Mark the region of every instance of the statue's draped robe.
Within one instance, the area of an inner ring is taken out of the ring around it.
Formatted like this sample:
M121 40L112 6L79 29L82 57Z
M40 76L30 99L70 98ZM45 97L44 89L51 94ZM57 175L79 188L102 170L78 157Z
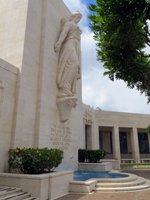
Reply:
M68 25L67 23L69 23L69 29L69 30L66 37L63 42L61 48L59 55L58 71L57 82L58 88L64 90L64 92L68 92L67 91L73 94L75 93L76 88L76 84L77 76L80 71L80 36L81 32L79 28L76 24L71 23L71 22L66 22L66 23L67 27ZM65 29L65 24L64 27Z

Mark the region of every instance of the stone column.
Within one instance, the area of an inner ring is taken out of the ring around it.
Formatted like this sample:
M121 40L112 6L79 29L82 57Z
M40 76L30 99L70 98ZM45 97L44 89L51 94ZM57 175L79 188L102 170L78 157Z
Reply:
M3 83L4 82L0 81L0 117L1 115L1 111L3 100L3 92L4 88Z
M136 163L140 163L140 155L139 148L138 135L137 128L133 127L131 137L132 147L132 151L133 157Z
M113 158L119 160L121 159L120 152L120 147L119 132L119 127L115 126L113 129L113 135L112 133L113 143Z
M91 124L93 125L92 128L92 149L99 149L99 125L98 127L95 123Z
M92 148L92 139L93 141L92 134L92 126L90 123L88 126L87 124L86 131L86 135L87 139L86 137L87 142L86 140L87 144L86 145L88 146L86 148L89 150L93 149Z
M150 134L148 132L148 137L149 149L149 154L150 152Z
M86 121L83 117L83 135L82 148L85 149L86 147L85 134L85 127Z

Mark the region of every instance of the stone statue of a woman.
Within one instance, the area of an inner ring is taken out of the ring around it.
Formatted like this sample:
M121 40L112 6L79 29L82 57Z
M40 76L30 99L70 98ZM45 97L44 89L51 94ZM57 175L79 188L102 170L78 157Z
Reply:
M55 50L59 55L58 56L58 64L57 81L57 85L59 90L58 93L58 98L65 97L71 97L75 96L76 90L76 80L81 77L80 76L80 38L81 32L77 24L80 20L82 16L80 13L74 13L76 14L72 14L70 17L64 18L62 19L61 24L61 30L58 41L56 43L54 48Z

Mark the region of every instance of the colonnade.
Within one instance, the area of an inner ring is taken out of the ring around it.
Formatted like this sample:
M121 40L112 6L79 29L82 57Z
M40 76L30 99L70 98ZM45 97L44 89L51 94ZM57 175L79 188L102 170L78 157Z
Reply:
M143 157L141 157L140 149L139 144L139 139L138 135L139 133L139 129L135 127L130 128L124 128L124 130L126 129L130 132L128 132L129 137L128 139L130 144L127 145L130 145L130 156L129 153L125 159L124 159L121 153L120 144L120 130L123 129L118 126L113 126L115 127L104 127L109 129L111 133L112 139L111 144L112 142L112 150L113 148L112 155L112 159L114 159L119 160L119 161L124 163L126 161L132 163L137 163L144 162L144 160L150 162L150 156ZM88 131L85 136L85 140L86 148L91 149L99 149L100 147L100 138L99 131L100 133L100 128L103 130L103 127L101 127L96 128L92 126L94 125L92 124L87 126L91 128L89 128ZM148 134L148 139L149 151L147 154L147 155L149 154L150 155L150 134ZM108 143L107 139L110 140L110 136L108 139L106 135L105 138L104 142L106 142ZM142 130L146 133L147 135L146 131ZM129 154L129 158L128 156ZM91 145L88 145L89 144Z

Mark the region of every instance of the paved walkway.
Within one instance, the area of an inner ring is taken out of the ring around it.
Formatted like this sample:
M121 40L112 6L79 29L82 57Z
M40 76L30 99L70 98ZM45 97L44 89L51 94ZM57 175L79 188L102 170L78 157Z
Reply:
M112 192L108 193L107 191L107 193L101 192L95 192L91 194L85 195L73 194L67 195L56 200L149 200L150 198L150 189L142 191L126 192Z
M150 180L150 169L129 169L127 170L122 170L122 172L124 172L138 175L139 176L143 177Z
M149 200L150 198L150 189L146 189L148 190L137 191L121 192L94 192L91 194L85 194L87 195L79 194L70 194L65 196L58 199L56 200ZM150 170L124 170L124 172L131 173L141 176L145 178L150 179Z

